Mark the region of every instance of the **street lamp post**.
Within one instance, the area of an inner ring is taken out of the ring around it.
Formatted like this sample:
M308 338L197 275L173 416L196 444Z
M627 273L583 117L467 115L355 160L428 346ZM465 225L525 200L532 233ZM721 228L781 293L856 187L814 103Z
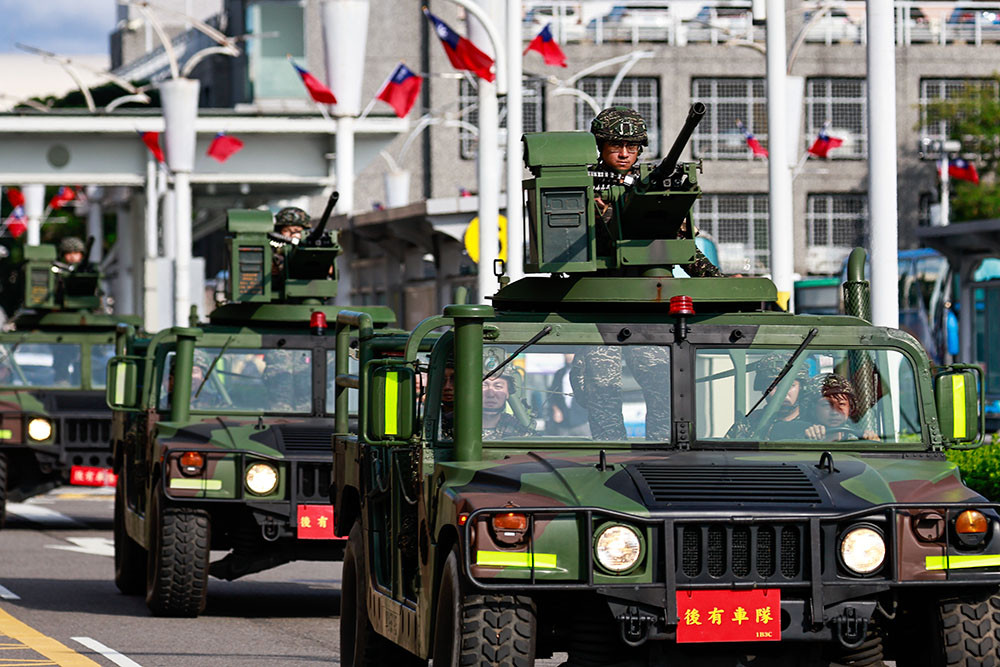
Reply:
M766 64L768 101L767 109L768 123L768 149L770 241L771 253L770 258L772 279L776 287L779 306L787 309L790 305L793 286L793 229L792 180L788 157L791 148L787 130L787 106L786 102L787 82L785 25L785 0L767 0Z
M507 160L506 179L507 201L507 273L513 281L523 277L524 237L522 191L521 137L523 132L521 26L521 0L506 0L507 91Z

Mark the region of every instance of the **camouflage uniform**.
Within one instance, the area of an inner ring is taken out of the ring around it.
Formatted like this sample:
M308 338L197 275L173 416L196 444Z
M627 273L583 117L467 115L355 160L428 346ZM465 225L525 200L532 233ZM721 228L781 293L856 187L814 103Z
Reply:
M275 216L274 231L284 236L283 230L288 227L299 226L305 231L311 228L311 219L307 212L297 207L284 207ZM284 281L284 258L285 247L277 244L272 254L272 286L276 289L280 289Z
M533 435L533 430L528 427L523 425L514 415L505 412L500 415L500 419L495 427L483 427L483 434L482 436L484 440L497 440L509 438L514 438L525 437Z
M596 440L624 440L627 436L622 413L622 368L623 358L631 370L643 393L646 405L646 440L667 441L671 435L669 386L664 380L669 377L669 358L666 348L647 346L594 346L575 356L571 373L571 381L574 391L574 398L587 408L591 437Z
M648 145L648 136L645 121L638 112L622 105L602 110L592 121L591 132L595 136L599 147L605 141L619 141L644 147ZM599 197L613 185L620 185L628 187L638 181L640 170L637 162L628 173L620 173L599 159L597 163L591 167L591 172L595 179L595 191ZM700 249L696 249L694 262L683 266L690 277L720 277L724 275L704 254ZM610 226L613 216L613 207L609 206L602 211L597 211L597 220L601 223L597 227L597 242L599 247L610 248L611 242ZM688 222L686 218L676 231L676 239L686 239Z
M778 354L767 354L756 363L756 370L754 378L754 390L761 392L765 391L773 380L778 376L788 360ZM797 425L798 419L787 421L782 419L776 414L771 423L759 437L762 440L799 439L798 433L801 429L804 438L804 426ZM759 406L751 415L737 420L726 434L727 439L746 440L753 438L765 410ZM796 403L800 408L801 416L803 397L808 390L809 376L804 364L795 377L800 384L799 395ZM771 400L777 400L776 396Z

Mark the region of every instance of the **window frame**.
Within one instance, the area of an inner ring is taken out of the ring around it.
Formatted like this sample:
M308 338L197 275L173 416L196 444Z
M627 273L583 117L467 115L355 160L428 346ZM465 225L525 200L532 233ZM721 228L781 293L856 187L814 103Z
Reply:
M691 140L691 155L697 159L753 162L755 158L735 120L739 120L745 129L754 135L763 147L767 148L769 139L766 103L766 79L762 77L693 77L691 81L691 102L703 102L707 108L706 115L696 128ZM732 86L744 84L744 92L741 96L719 95L719 86ZM706 85L712 90L707 94L699 88ZM730 122L728 108L736 112ZM743 106L742 110L736 111L736 106Z

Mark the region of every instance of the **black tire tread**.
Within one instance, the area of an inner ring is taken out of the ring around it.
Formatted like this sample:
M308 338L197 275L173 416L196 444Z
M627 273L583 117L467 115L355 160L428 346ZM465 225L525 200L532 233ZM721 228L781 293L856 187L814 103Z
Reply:
M155 563L155 571L148 574L151 581L147 586L147 606L155 616L194 617L203 611L206 605L210 541L210 520L207 511L187 508L164 508L158 520L159 534L150 546L158 551L150 560Z
M1000 667L1000 597L993 591L987 594L972 594L953 599L942 601L938 606L939 640L943 658L942 664L948 667Z
M462 615L459 664L463 667L530 667L534 664L535 648L535 610L531 598L523 596L499 595L463 595L460 606Z

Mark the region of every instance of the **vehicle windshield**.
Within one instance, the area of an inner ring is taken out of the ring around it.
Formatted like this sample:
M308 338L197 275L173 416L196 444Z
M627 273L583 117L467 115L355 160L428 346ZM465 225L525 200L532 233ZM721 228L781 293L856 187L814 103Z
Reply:
M104 388L106 384L107 363L115 354L114 344L95 344L91 346L90 356L91 358L91 387L96 388Z
M195 351L190 406L192 410L219 413L235 412L306 413L310 412L312 382L311 351L301 349L265 349L227 348L224 353L222 347L197 347ZM164 374L160 403L161 409L168 407L172 381L172 356L166 360L169 372Z
M0 386L16 387L63 388L77 388L81 386L81 348L80 344L56 343L23 343L0 343Z
M804 442L826 447L831 442L856 441L859 446L920 442L922 433L915 375L910 361L896 349L816 349L809 347L802 353L786 376L767 396L761 397L794 353L794 349L702 349L697 352L695 369L697 438L703 440L778 442Z
M519 354L499 373L483 383L483 437L486 441L522 438L561 441L576 439L607 442L645 440L667 442L670 435L670 349L659 346L557 345L538 343ZM484 351L484 374L506 360L520 345L487 345ZM442 433L447 437L451 419L448 398L454 400L446 385L442 398Z

